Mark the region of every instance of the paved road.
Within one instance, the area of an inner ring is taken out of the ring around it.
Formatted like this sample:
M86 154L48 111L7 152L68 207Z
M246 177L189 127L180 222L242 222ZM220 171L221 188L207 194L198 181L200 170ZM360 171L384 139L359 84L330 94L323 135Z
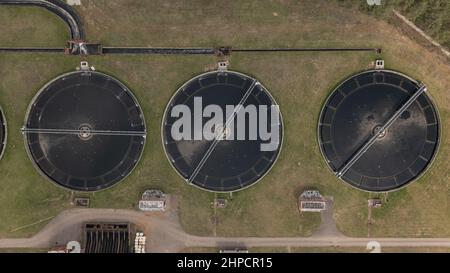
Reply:
M320 227L316 230L312 236L315 237L340 237L345 236L337 229L336 224L333 215L333 209L334 201L333 197L326 197L326 210L321 212L321 222Z
M79 228L83 222L92 221L128 221L134 223L143 228L146 233L151 235L148 240L147 250L151 252L175 252L187 247L216 247L220 248L235 247L356 247L365 248L368 242L374 240L379 241L382 247L450 247L450 238L352 238L341 235L302 237L272 237L268 238L256 237L203 237L190 235L184 232L173 215L147 215L140 212L129 210L99 209L72 209L63 212L56 217L34 236L30 238L12 239L0 239L0 248L49 248L58 243L54 240L65 234L75 234L70 230L74 227Z

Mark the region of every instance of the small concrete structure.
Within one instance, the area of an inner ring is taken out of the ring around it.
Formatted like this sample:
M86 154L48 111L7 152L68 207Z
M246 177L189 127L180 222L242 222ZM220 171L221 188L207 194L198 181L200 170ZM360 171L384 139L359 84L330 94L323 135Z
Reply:
M89 63L86 61L81 61L80 64L80 66L77 66L76 69L78 71L88 71L90 70Z
M78 207L88 207L90 202L90 199L88 198L81 197L77 197L75 198L74 199L74 205Z
M382 202L381 199L377 198L373 198L375 199L368 199L368 207L375 208L380 208L382 206Z
M307 190L309 191L305 191L300 195L299 200L299 207L300 211L304 212L320 212L325 210L326 208L326 201L320 193L316 190Z
M223 62L218 62L218 71L223 72L227 71L229 64L229 62L227 61L221 61Z
M147 190L143 193L142 198L139 202L139 209L142 211L165 211L166 207L166 197L164 193L162 191L158 190Z
M78 40L69 40L65 49L65 54L68 55L81 55L85 56L90 55L99 55L103 54L103 49L101 44L99 43L88 43L84 41Z
M380 59L376 59L378 60L375 60L375 69L384 69L385 67L385 65L384 60Z
M214 199L214 202L212 204L214 208L225 208L227 205L227 199L222 198L221 198Z

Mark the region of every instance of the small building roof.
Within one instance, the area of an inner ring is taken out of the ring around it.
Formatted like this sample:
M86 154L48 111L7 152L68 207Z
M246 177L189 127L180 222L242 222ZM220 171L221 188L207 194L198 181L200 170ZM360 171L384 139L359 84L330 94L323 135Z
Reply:
M139 209L143 211L164 211L166 207L166 196L162 191L158 190L147 190L143 193L142 198L139 202Z
M164 211L166 206L165 201L149 201L141 200L139 203L139 209L143 211Z
M320 212L326 209L326 205L325 198L321 195L319 191L315 190L307 190L302 193L299 198L300 211Z

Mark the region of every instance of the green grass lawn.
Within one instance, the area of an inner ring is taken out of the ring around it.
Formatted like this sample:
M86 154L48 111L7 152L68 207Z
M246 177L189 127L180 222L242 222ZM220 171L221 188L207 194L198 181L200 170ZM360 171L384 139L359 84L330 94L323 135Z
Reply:
M275 167L262 181L247 190L233 194L233 200L226 209L217 211L217 227L212 222L214 212L210 205L215 195L186 185L171 167L164 154L160 136L160 126L165 106L178 87L190 78L211 68L218 60L212 56L90 56L88 61L99 70L116 76L133 90L143 108L149 133L143 156L135 171L124 181L111 189L89 194L93 207L135 208L141 193L148 188L159 188L168 193L180 195L179 209L182 225L188 232L201 235L236 236L282 236L309 235L318 227L320 220L318 214L298 214L297 198L303 189L313 187L335 198L335 217L340 230L350 236L367 236L367 193L353 189L337 179L327 168L319 150L316 131L319 112L327 96L340 81L353 73L366 69L376 55L370 53L235 53L230 57L231 69L252 75L265 85L280 105L285 127L283 150ZM373 213L372 236L450 236L448 169L450 161L449 140L450 100L448 94L450 83L450 67L386 23L351 9L346 9L328 1L237 1L154 1L96 0L83 2L79 10L85 22L88 40L100 41L106 46L210 46L231 45L237 47L352 46L383 47L383 56L389 68L402 71L426 83L440 111L443 127L442 145L433 167L419 181L404 189L388 195L388 204ZM60 189L39 176L27 157L20 132L29 102L40 87L52 78L75 67L81 59L60 55L0 54L0 102L8 119L9 139L4 159L0 163L0 237L15 237L33 234L45 223L11 232L15 229L55 215L64 208L70 207L70 192ZM49 37L49 44L64 44L68 31L62 27L54 34L54 25L62 23L45 12L40 16L19 18L22 25L42 25L31 37L30 46L40 41L40 37ZM17 38L22 44L27 40L6 28L1 31L6 40L0 41L0 46L6 46ZM18 22L4 19L18 12L14 7L0 7L0 25Z
M63 20L53 14L45 9L39 7L27 6L25 7L2 5L0 9L0 32L2 35L0 45L2 47L64 47L69 36L69 30Z

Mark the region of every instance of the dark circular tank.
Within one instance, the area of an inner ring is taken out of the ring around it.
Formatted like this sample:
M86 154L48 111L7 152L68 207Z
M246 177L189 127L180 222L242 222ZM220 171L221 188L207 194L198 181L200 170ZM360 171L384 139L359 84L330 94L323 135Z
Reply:
M320 147L327 163L334 173L346 182L355 187L367 191L380 192L393 190L403 187L423 174L432 161L437 150L439 142L439 120L437 112L426 92L415 94L420 91L421 86L418 82L400 73L386 70L375 70L361 73L353 76L346 80L333 91L326 102L322 110L318 128ZM386 130L382 130L384 125L398 112L398 117ZM364 152L364 146L374 139ZM411 105L406 104L412 96ZM405 111L400 111L405 104ZM351 164L354 158L358 159ZM415 100L413 94L418 96Z
M278 107L270 93L256 80L246 75L236 72L229 71L221 72L215 71L200 75L188 81L174 95L167 106L162 125L162 137L166 154L171 164L182 177L189 183L206 190L218 192L229 192L243 189L257 182L268 172L275 162L281 149L283 125L282 120ZM174 136L172 131L181 115L173 115L180 106L186 106L186 117L193 122L185 127L189 132L189 136L182 139ZM194 109L200 109L199 102L206 113L209 107L217 107L223 110L222 121L212 122L206 131L212 133L209 138L204 134L208 121L214 115L198 116ZM249 113L244 119L244 113L253 109L267 109L267 120L262 119L260 114L255 121ZM251 137L251 133L262 128L272 131L272 138ZM245 124L245 129L239 130L238 124ZM230 110L227 114L226 108Z
M145 122L140 106L130 90L115 78L102 73L91 71L76 71L57 77L42 88L35 97L29 107L23 131L29 156L41 173L59 185L71 190L82 191L96 191L110 187L122 180L133 170L139 160L144 148L146 133Z

